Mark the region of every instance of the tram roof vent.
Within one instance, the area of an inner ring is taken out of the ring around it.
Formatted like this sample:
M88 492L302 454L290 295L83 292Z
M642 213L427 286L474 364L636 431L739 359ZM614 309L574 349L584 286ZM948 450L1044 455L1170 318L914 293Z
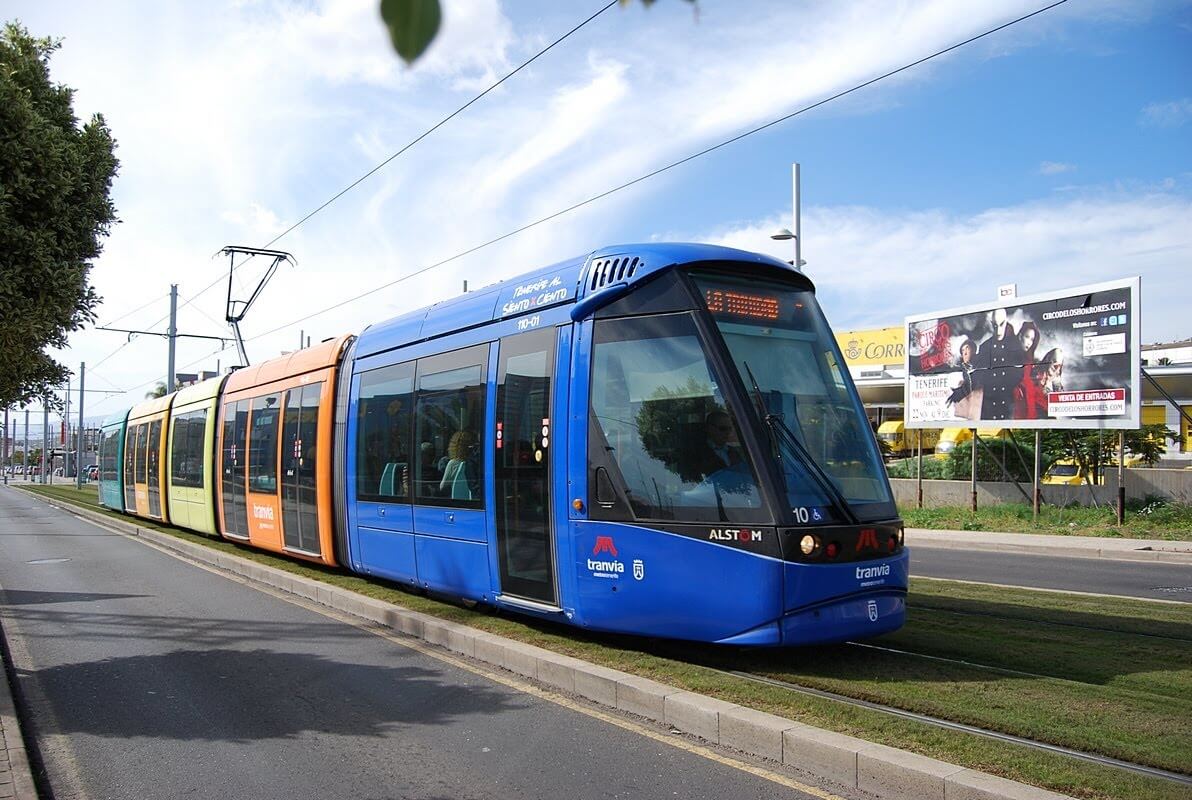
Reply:
M639 266L643 264L642 260L635 256L615 256L599 259L593 262L590 273L589 286L590 291L594 291L615 283L621 282L633 276Z

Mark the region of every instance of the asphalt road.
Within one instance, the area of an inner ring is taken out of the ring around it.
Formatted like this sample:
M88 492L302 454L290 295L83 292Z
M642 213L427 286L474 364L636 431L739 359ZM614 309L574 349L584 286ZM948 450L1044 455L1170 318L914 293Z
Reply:
M113 534L13 490L0 488L0 615L25 707L22 722L35 733L54 798L321 798L656 798L806 798L805 793L497 682Z
M976 551L918 546L911 547L911 575L966 580L1011 585L1187 602L1192 602L1192 565Z

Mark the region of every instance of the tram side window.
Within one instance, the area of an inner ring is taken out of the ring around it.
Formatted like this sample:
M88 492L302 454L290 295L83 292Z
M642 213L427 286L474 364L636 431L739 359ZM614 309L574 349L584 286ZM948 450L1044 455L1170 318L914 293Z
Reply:
M274 494L277 490L277 478L278 434L280 419L280 394L272 394L253 399L249 432L249 492Z
M103 434L101 449L100 467L101 481L115 481L117 477L117 471L118 462L119 428Z
M204 445L207 411L203 409L178 416L173 419L173 429L171 453L171 477L173 485L181 487L202 488L204 479Z
M715 522L747 522L759 520L762 506L757 479L741 442L739 425L720 389L690 314L674 314L598 321L595 325L592 361L589 451L590 474L595 476L602 467L621 487L636 518ZM594 488L591 506L596 513L601 504ZM595 488L599 477L589 482Z
M483 509L484 462L483 453L483 432L485 428L485 366L488 355L488 344L420 360L418 366L416 409L416 440L418 444L415 480L415 499L421 504Z
M361 375L357 419L356 483L358 499L382 502L410 502L410 478L413 471L411 440L413 403L414 363L410 362L372 370Z

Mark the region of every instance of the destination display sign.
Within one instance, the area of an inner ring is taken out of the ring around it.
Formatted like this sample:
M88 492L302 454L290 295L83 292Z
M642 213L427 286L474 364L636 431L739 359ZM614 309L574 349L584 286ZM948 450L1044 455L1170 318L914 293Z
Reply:
M1140 281L1138 277L1026 297L1004 297L988 304L907 317L904 338L906 349L905 420L907 427L1138 428L1140 420Z

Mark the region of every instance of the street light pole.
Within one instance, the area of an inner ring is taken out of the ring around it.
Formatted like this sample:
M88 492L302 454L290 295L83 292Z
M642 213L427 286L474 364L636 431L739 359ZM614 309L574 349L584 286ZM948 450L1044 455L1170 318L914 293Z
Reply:
M170 312L168 334L168 360L166 385L168 393L173 393L175 386L175 362L177 331L176 319L177 313L177 284L171 284L170 291Z
M793 222L794 232L786 228L782 228L771 235L770 239L782 241L794 239L795 249L795 259L789 262L800 272L806 263L801 256L802 243L801 232L801 198L800 175L800 164L796 162L792 166L792 182Z
M800 164L796 161L792 166L793 217L795 250L795 257L794 266L801 271L804 262L801 257L802 238L801 233L801 207Z
M80 386L79 390L80 396L79 402L78 443L76 457L76 488L83 489L83 469L84 429L85 369L85 362L80 362Z
M50 470L52 466L52 461L49 457L49 433L48 428L49 422L48 401L43 399L43 426L40 483L45 484L49 481L47 474Z

